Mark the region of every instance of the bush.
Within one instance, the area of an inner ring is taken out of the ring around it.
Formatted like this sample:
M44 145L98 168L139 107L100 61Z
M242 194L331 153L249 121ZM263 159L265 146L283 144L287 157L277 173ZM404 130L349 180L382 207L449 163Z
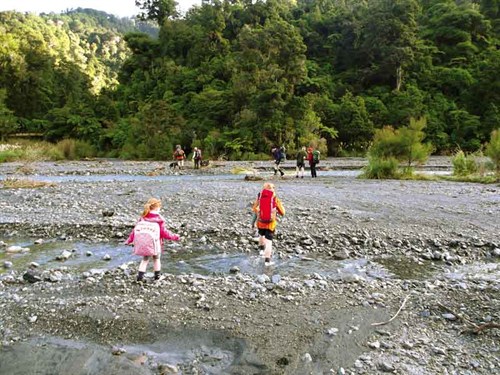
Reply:
M478 170L478 165L474 159L472 155L466 155L462 150L458 150L455 154L452 159L453 171L453 175L458 176L468 176L477 172Z
M490 142L487 146L485 151L485 155L489 157L492 161L496 170L497 178L500 178L500 129L495 129L491 134Z
M23 150L19 149L9 149L11 150L0 151L0 163L7 162L16 161L22 159L24 153Z
M95 150L92 145L84 141L80 141L71 139L65 139L60 141L55 145L55 149L51 153L51 157L59 161L61 154L63 159L73 160L95 156Z
M385 158L369 157L368 161L368 165L365 169L363 175L364 178L375 179L389 179L398 178L401 176L398 170L399 166L399 162L396 158L392 157Z

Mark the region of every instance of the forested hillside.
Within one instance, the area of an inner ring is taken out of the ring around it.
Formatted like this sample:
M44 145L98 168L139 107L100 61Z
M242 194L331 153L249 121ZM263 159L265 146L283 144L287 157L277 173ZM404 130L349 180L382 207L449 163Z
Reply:
M173 0L141 1L145 19L160 25L159 37L137 32L120 35L125 30L104 25L100 12L34 16L8 12L0 13L0 95L0 128L8 129L14 118L23 130L41 130L51 141L71 137L88 141L104 154L136 158L169 158L174 144L203 147L206 155L240 158L268 152L272 144L283 144L291 151L302 145L314 144L332 154L366 150L376 129L388 125L396 127L408 125L410 118L426 117L426 136L438 154L459 147L469 152L480 148L500 122L500 101L499 0L267 0L212 0L192 9L182 18L176 13Z

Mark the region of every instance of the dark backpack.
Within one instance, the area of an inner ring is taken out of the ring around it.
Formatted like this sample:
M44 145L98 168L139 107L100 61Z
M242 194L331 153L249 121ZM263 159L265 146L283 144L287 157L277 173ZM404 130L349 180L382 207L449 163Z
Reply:
M265 189L261 191L259 198L259 221L263 223L269 223L273 221L275 217L275 210L276 212L275 203L275 197L274 192L270 190Z
M196 150L195 153L195 159L201 159L201 150Z

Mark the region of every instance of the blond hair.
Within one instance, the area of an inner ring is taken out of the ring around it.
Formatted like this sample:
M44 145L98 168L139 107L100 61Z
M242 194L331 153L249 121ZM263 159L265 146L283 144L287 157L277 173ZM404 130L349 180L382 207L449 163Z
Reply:
M150 198L146 203L144 206L144 210L142 214L142 217L144 217L148 215L151 211L160 207L161 205L161 201L158 199L154 198Z
M274 190L275 187L274 184L267 182L265 184L264 182L263 189L268 190Z

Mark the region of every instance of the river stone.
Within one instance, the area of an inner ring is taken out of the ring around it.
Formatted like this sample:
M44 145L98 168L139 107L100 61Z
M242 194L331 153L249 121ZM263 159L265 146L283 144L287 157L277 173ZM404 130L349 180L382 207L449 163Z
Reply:
M7 246L6 252L13 253L17 253L22 251L24 249L20 246L9 246L8 248Z
M327 332L328 335L333 336L338 335L336 334L340 331L338 330L340 329L332 327L334 328L332 328L328 329Z
M446 313L442 314L442 317L447 320L453 321L457 319L455 315L450 313Z
M7 269L12 268L13 264L13 263L9 261L5 261L3 264L3 267Z
M264 284L270 281L270 280L269 276L262 274L264 275L259 275L256 277L256 281L261 284Z
M271 277L271 280L273 284L278 284L281 280L281 276L278 274L276 274Z
M45 243L44 242L44 240L42 239L38 239L34 241L34 244L38 244L37 245Z
M496 257L500 257L500 248L496 248L492 251L492 255Z
M229 271L231 274L235 274L240 272L240 268L238 266L235 266L231 267Z
M395 370L394 366L390 363L386 361L385 361L377 363L377 367L378 369L384 372L394 372Z
M102 259L105 261L107 261L111 260L111 256L109 254L105 254Z
M344 260L349 258L349 253L348 251L344 249L345 250L340 250L333 253L333 256L335 259Z
M64 250L60 255L56 257L56 260L66 260L70 258L72 254L70 251L66 250Z

